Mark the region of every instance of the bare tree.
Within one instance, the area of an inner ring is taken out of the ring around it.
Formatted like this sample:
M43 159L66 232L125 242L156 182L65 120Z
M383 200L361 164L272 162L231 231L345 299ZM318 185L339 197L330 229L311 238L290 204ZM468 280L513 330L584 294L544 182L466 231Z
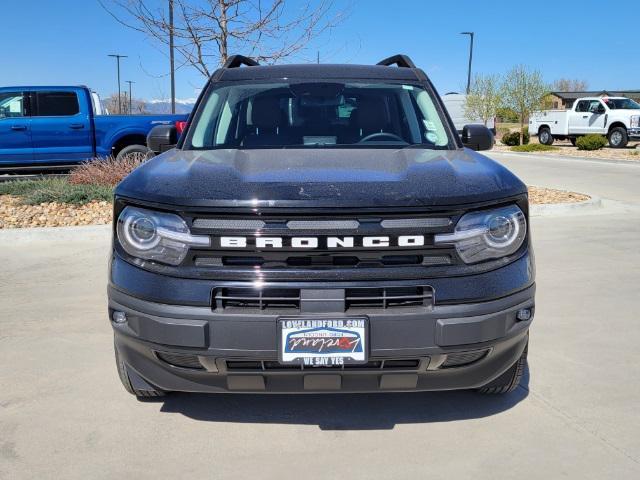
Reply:
M174 26L175 50L183 60L183 64L196 68L202 75L209 77L213 69L226 61L230 54L238 52L250 56L263 63L272 63L302 52L312 40L329 31L343 20L345 12L334 9L334 0L317 0L310 2L293 2L289 0L174 0L175 10ZM164 9L155 7L152 0L99 0L102 6L121 24L145 34L160 44L168 45L170 29L168 15Z
M539 71L530 69L524 65L517 65L508 72L505 78L502 86L503 106L514 110L518 115L520 123L520 144L524 144L524 125L525 121L532 112L542 107L544 102L544 98L548 93L549 89L543 80Z
M585 80L561 78L554 82L552 87L553 91L562 92L575 92L586 91L588 88L588 82Z
M470 121L481 119L486 127L489 120L496 116L496 112L501 104L501 95L500 88L501 78L497 75L486 75L478 74L474 76L471 84L469 93L466 97L465 108L465 116Z
M131 106L131 112L129 112L129 96L127 92L123 92L120 99L123 113L134 114L147 114L146 105L144 101L134 98L132 99ZM102 100L104 106L111 114L118 112L118 93L113 93Z

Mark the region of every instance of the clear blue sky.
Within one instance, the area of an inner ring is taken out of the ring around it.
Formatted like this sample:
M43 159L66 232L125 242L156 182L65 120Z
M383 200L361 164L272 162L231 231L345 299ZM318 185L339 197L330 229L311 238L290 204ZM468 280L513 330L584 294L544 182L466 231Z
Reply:
M315 57L315 51L319 49L322 62L374 63L383 57L400 52L409 54L415 62L426 70L441 93L462 89L466 81L468 42L459 32L469 30L476 32L473 68L475 72L500 73L519 62L541 70L545 79L550 82L560 77L586 79L592 89L640 89L640 56L636 54L640 29L640 4L637 0L610 2L589 0L572 0L546 4L544 8L532 2L506 1L355 0L350 15L340 27L311 47L308 56ZM122 80L135 80L134 97L149 99L169 97L168 61L165 55L142 34L129 30L112 19L95 0L2 0L1 4L3 65L0 69L0 85L33 84L87 84L105 96L116 90L115 63L107 54L118 53L129 55L122 63ZM177 75L177 98L193 97L205 79L193 70L183 69ZM300 0L290 0L295 7ZM164 4L166 0L149 0Z

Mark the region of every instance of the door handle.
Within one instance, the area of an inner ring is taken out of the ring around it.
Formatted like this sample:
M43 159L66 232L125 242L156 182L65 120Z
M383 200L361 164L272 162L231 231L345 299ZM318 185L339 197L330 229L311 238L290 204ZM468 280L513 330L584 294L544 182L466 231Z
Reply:
M75 124L70 124L69 128L70 127L72 129L82 129L84 128L84 124L74 123Z
M590 116L587 115L585 115L581 118L587 118Z
M27 129L27 127L23 125L13 125L12 127L11 125L11 130L18 131L23 131Z

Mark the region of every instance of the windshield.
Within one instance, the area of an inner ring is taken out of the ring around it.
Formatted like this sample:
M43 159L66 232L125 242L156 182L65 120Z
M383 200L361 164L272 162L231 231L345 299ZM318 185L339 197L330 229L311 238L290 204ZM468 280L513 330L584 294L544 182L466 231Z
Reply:
M640 109L640 104L630 99L625 98L617 99L607 98L603 100L610 109Z
M199 149L304 148L358 147L379 148L418 145L427 148L449 148L449 137L431 96L422 86L400 84L315 82L309 83L282 82L237 84L218 87L211 91L199 109L184 148Z

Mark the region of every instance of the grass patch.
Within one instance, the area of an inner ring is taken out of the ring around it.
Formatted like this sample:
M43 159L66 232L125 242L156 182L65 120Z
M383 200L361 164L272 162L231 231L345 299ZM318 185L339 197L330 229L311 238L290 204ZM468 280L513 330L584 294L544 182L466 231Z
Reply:
M0 183L0 195L14 195L20 197L23 204L31 205L50 202L54 202L81 205L94 201L106 201L111 202L113 197L113 187L105 185L77 184L71 184L64 178L52 178L47 179L12 181Z
M554 151L559 149L550 145L536 144L527 144L525 145L512 146L510 149L511 151L520 152L533 152L550 151Z

